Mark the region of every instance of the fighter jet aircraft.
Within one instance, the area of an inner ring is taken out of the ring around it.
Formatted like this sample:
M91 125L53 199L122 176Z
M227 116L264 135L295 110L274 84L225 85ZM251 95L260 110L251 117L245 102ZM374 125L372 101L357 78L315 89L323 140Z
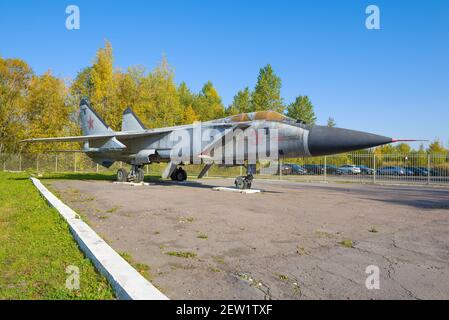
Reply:
M247 174L236 178L235 183L236 187L242 189L251 188L256 162L263 159L275 160L280 157L291 158L329 155L373 147L399 141L388 137L353 130L306 124L300 120L293 119L273 111L261 111L236 115L211 121L187 125L147 129L129 107L123 112L122 131L113 131L93 109L86 98L81 100L80 107L80 120L83 136L28 139L22 142L84 142L82 151L95 162L105 167L110 167L115 161L121 161L132 166L128 173L123 167L117 171L117 180L123 182L127 181L140 182L144 179L143 167L152 163L169 163L161 176L182 182L187 179L187 174L182 166L193 163L204 165L198 177L202 178L214 163L223 166L245 166Z

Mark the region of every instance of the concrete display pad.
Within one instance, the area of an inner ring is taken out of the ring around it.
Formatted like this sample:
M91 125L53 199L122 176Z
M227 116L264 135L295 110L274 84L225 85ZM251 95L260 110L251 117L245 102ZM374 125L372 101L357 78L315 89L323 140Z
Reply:
M233 192L213 192L212 187L232 187L231 179L209 179L187 185L156 182L142 188L113 184L109 181L87 180L49 180L44 181L57 191L63 201L89 220L89 225L106 239L109 245L117 251L130 253L135 261L149 266L153 283L174 299L449 299L449 257L448 245L449 233L449 189L423 187L309 183L256 179L253 184L264 193L247 196ZM378 266L380 274L380 290L366 288L367 266Z

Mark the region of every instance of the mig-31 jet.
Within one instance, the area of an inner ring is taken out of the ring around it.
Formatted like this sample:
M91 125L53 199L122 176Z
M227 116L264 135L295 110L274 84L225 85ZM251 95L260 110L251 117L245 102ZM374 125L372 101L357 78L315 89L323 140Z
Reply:
M214 163L220 166L245 166L247 175L235 178L235 186L240 189L251 188L256 162L262 160L276 160L280 158L294 158L330 155L378 146L399 141L388 137L353 130L315 125L309 125L299 120L290 118L274 111L259 111L241 114L205 122L196 122L192 124L159 128L146 128L130 108L124 110L121 131L113 131L93 109L86 98L80 102L80 120L83 136L26 139L22 142L83 142L83 149L76 152L83 152L95 162L105 167L109 167L118 160L131 165L129 172L121 167L117 173L117 181L143 182L144 176L143 166L163 162L168 164L161 177L179 181L187 180L187 173L182 167L187 164L204 164L198 178L202 178Z

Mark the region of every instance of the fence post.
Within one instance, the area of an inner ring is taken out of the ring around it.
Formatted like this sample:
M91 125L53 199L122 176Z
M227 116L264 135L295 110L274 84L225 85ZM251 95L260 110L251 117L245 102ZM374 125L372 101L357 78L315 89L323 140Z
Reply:
M37 154L36 159L36 170L38 173L39 169L39 154Z
M97 162L96 167L96 173L100 172L99 171L99 165Z
M324 182L327 182L327 156L324 156Z
M19 156L19 171L22 171L22 157L20 153Z
M58 172L58 155L56 152L55 157L55 172Z
M76 153L74 153L74 171L76 174L77 168L76 169L77 164Z
M377 172L376 165L376 156L374 152L373 155L373 171L374 169L373 174L373 184L376 184L376 176Z
M282 178L282 159L279 158L278 164L279 170L279 180L283 179Z
M430 155L428 152L427 157L427 185L431 184L430 183Z

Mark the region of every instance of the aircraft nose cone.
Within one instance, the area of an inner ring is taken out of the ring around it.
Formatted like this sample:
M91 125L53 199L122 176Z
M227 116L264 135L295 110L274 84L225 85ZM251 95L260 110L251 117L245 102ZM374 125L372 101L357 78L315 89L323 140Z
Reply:
M321 126L315 126L310 129L308 140L308 148L312 156L316 156L341 153L346 152L369 148L393 142L392 138L387 137L364 132L346 129Z

